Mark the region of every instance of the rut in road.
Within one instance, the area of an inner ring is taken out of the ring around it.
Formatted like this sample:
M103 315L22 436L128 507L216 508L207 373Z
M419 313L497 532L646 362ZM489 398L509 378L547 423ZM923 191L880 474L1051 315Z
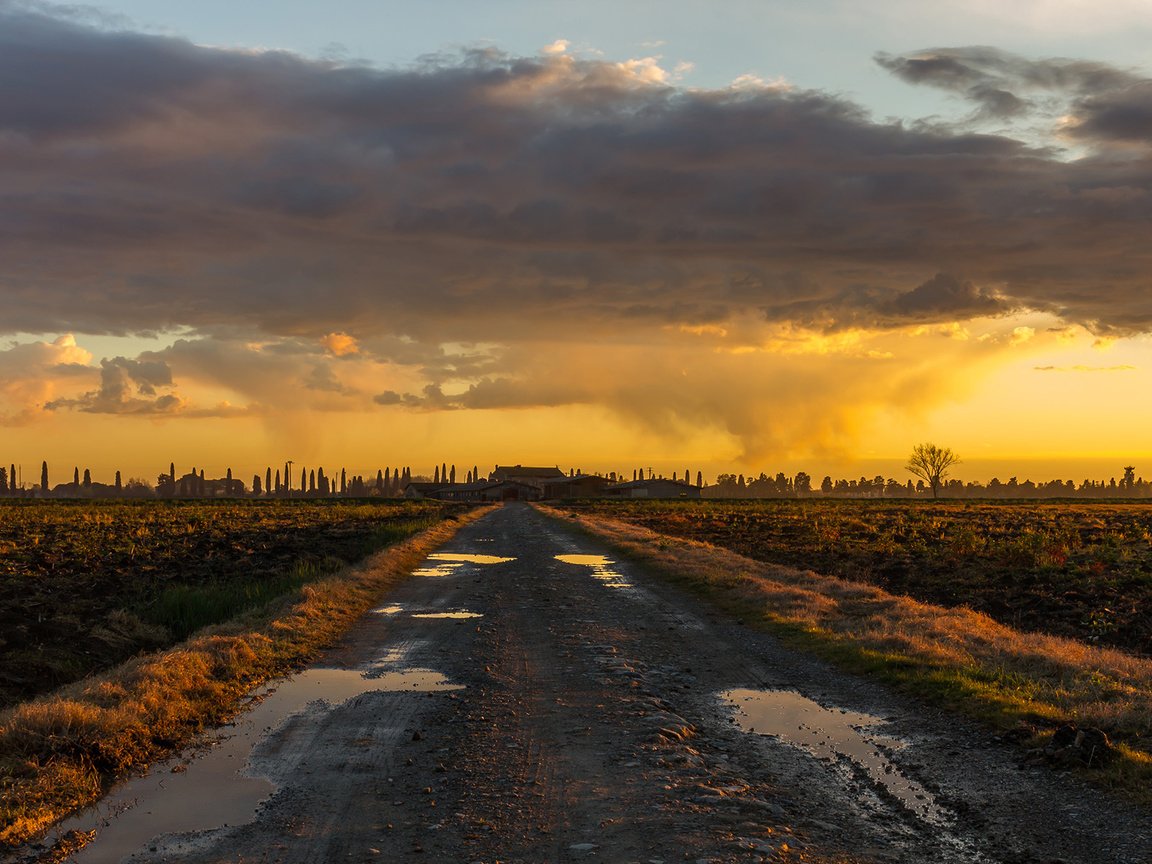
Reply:
M1149 817L1044 769L1019 770L985 734L780 646L766 636L714 615L589 539L524 505L508 505L467 527L416 577L394 591L320 665L379 676L427 668L464 689L373 691L334 704L312 703L261 737L250 759L249 773L269 778L277 788L247 823L150 839L130 860L208 862L435 861L439 862L710 861L1100 862L1138 864L1152 847ZM858 744L877 755L878 772L844 750L805 751L777 736L745 732L722 692L740 690L793 690L826 706L876 715L878 727L862 731ZM102 861L99 837L80 860Z

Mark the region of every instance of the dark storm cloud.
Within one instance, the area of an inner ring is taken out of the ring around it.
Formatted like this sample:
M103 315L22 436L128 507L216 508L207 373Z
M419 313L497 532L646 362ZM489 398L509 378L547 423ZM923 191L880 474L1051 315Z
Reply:
M1136 73L1097 62L1060 58L1033 60L988 47L936 48L903 56L876 54L877 63L909 83L932 86L958 94L978 105L981 115L1005 119L1036 113L1065 118L1067 134L1086 141L1149 142L1152 138L1152 81Z
M690 91L667 86L624 65L566 57L515 58L487 49L428 59L411 69L381 70L308 60L283 53L225 51L63 19L49 7L0 1L0 242L5 250L3 327L11 331L129 332L187 327L201 334L238 333L307 339L348 331L366 348L401 335L422 346L451 341L511 344L546 331L562 340L618 338L649 328L716 322L753 311L772 320L815 321L823 327L882 326L1042 308L1099 330L1142 331L1152 328L1143 263L1152 163L1129 153L1065 160L1009 137L875 122L859 106L825 93L769 87ZM1017 116L1058 91L1078 109L1070 132L1089 144L1144 141L1148 118L1140 97L1151 84L1127 72L1083 61L1026 61L989 49L952 49L880 60L905 80L947 87L995 116ZM500 377L478 366L491 380L471 398L484 403Z
M117 357L101 361L99 389L84 394L77 398L65 398L46 403L44 407L48 411L69 408L89 413L116 414L168 414L178 410L184 405L179 396L172 393L158 394L156 387L170 388L173 384L171 370L165 363L158 361L144 361Z
M1001 316L1014 311L1013 305L1004 299L949 274L942 273L909 291L896 294L864 285L856 285L829 299L800 300L770 308L768 312L770 318L794 321L813 328L834 329L837 324L871 328L882 328L918 322L965 320L977 317Z

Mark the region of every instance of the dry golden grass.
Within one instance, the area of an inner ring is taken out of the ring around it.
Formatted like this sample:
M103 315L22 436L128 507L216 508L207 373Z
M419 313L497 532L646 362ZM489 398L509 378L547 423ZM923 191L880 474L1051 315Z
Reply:
M95 800L109 782L174 750L204 728L222 722L237 711L242 697L259 683L302 664L335 639L375 603L382 593L405 578L429 551L449 539L460 527L485 513L479 509L442 522L412 538L376 554L337 575L312 584L257 613L203 631L169 651L133 660L111 670L0 714L0 844L12 846L32 838L70 812Z
M1100 727L1119 743L1120 759L1094 779L1149 800L1152 771L1152 660L1059 637L1017 631L966 608L943 608L888 593L873 586L756 561L704 543L668 537L637 526L593 516L542 508L550 514L577 524L635 560L651 566L728 611L784 636L789 641L856 670L875 673L919 694L1003 728L1026 722L1048 728L1063 723Z

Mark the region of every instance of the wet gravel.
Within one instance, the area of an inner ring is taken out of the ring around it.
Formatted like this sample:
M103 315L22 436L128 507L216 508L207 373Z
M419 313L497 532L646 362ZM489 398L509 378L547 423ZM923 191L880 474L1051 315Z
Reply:
M570 862L1001 862L1005 864L1147 864L1152 861L1152 816L1047 766L1017 766L1015 749L977 727L799 654L692 601L651 575L614 559L609 549L524 505L509 505L463 529L442 553L515 559L498 563L438 560L383 600L320 665L372 675L427 668L463 690L365 692L343 703L311 703L266 731L253 752L246 772L271 779L275 790L249 822L152 838L129 859L134 862L308 862L319 861ZM738 710L720 695L731 690L793 692L821 706L878 718L848 725L879 759L871 768L845 748L809 750L788 741L789 735L745 731ZM911 799L888 780L907 777ZM101 860L99 835L87 861Z

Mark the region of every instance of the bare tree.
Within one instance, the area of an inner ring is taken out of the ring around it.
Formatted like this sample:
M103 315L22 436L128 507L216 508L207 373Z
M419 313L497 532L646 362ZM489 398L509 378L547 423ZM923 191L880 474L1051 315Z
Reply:
M921 478L929 484L932 490L933 498L937 498L939 488L943 480L947 477L949 468L961 461L958 455L948 448L941 448L931 443L922 443L914 446L912 453L905 468L916 476Z

